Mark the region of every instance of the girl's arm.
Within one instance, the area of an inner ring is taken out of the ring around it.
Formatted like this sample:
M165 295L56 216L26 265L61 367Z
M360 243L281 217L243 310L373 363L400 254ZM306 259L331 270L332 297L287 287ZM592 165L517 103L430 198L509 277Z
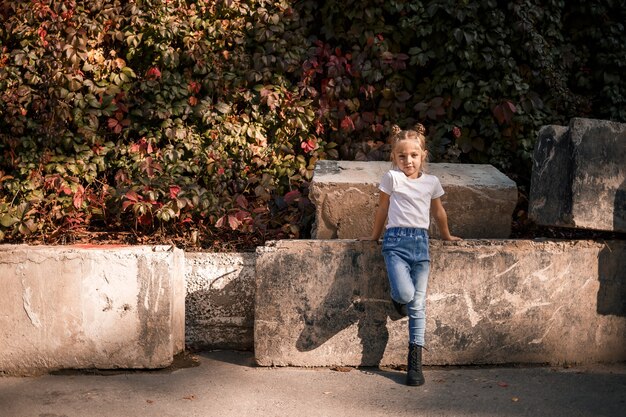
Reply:
M431 200L431 212L437 224L440 233L440 237L444 240L448 240L452 241L461 240L461 238L451 235L449 230L446 212L441 202L441 198L436 198Z
M385 222L387 218L390 200L390 196L384 192L380 191L379 196L379 200L378 207L376 213L373 227L371 236L361 240L372 240L377 241L379 238L383 230Z

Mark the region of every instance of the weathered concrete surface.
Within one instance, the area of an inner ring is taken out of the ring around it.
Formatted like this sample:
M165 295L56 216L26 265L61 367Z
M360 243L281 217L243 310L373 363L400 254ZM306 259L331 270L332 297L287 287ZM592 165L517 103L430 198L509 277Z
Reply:
M427 309L427 351L424 357L425 364L580 363L626 361L626 241L599 243L588 241L468 240L456 243L432 240L431 245L432 264ZM406 360L407 320L395 317L388 296L388 286L380 248L376 243L341 240L280 241L258 249L255 336L255 354L259 364L280 366L383 365L403 364Z
M187 288L186 303L186 342L188 347L195 349L227 349L252 350L253 346L255 268L256 253L201 253L187 252L185 258L185 271Z
M508 238L511 231L511 217L517 202L517 189L515 183L491 165L433 163L429 165L428 171L439 178L446 193L441 199L447 211L450 229L453 234L466 238ZM309 195L316 208L315 223L311 234L318 239L342 239L359 238L370 234L378 201L378 185L382 176L392 166L388 162L330 161L319 161L316 166ZM431 236L439 235L433 221Z
M0 374L28 375L64 368L162 368L171 364L174 355L184 350L184 255L182 251L171 247L69 246L45 246L8 245L0 247L0 344Z
M626 232L626 124L599 120L573 118L568 127L560 126L545 126L540 130L534 152L529 203L529 214L538 224L556 226L600 230L615 232Z

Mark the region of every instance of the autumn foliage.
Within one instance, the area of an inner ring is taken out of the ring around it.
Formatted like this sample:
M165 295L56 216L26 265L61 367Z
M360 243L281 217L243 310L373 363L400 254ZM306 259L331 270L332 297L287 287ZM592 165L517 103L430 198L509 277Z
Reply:
M429 128L432 161L492 163L519 182L522 192L528 184L531 152L537 129L544 124L564 123L573 115L626 121L626 81L621 75L623 69L625 11L614 1L571 2L549 1L349 1L339 2L291 1L118 0L80 1L2 1L0 37L0 241L65 242L118 232L139 241L172 241L189 246L207 247L217 240L251 246L267 239L307 237L313 214L306 193L316 160L323 158L372 160L389 158L385 139L392 124L410 126L419 120Z

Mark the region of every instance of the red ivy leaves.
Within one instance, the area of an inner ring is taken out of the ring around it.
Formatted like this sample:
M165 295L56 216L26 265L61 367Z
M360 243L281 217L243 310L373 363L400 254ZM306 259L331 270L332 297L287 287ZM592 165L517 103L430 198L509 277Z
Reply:
M355 130L355 126L353 121L347 114L342 120L340 126L341 124L341 129L345 131L351 131Z
M317 146L315 139L311 138L301 143L301 147L304 151L305 153L309 153L315 150Z
M123 197L127 200L122 203L122 209L125 210L130 206L131 206L137 203L142 200L143 200L143 197L139 195L134 191L133 190L129 190Z
M508 100L504 100L504 101L497 105L491 110L498 123L502 125L505 124L509 124L517 110L516 106L512 102Z
M76 188L76 190L73 196L73 205L76 209L80 209L82 206L84 200L85 194L85 190L83 186L79 184L78 184Z
M124 128L130 125L130 119L124 119L124 114L120 111L115 112L115 117L108 119L107 123L108 127L112 130L117 134L121 133Z
M152 67L146 71L146 78L149 80L156 80L160 78L161 78L161 71L156 67Z
M220 228L224 228L227 226L232 230L236 230L242 226L243 224L248 223L252 220L251 216L249 212L244 210L239 210L231 214L225 215L218 219L215 225Z

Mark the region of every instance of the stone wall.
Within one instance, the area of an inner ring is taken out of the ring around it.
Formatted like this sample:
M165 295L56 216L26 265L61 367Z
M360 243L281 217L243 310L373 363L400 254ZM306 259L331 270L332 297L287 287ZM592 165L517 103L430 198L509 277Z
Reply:
M391 307L380 246L372 242L312 240L276 242L253 253L187 253L167 247L60 247L0 246L0 318L0 374L29 375L64 368L160 368L170 365L175 354L183 350L184 340L191 349L255 349L259 364L313 366L391 364L404 363L407 319L399 319ZM458 243L431 241L433 259L428 304L426 364L610 362L625 360L626 316L626 242L469 240Z
M194 349L226 349L253 350L254 296L255 279L254 275L255 253L199 253L187 252L185 262L185 272L187 289L186 296L186 342L188 347Z
M430 365L471 364L548 363L552 364L626 361L626 242L479 240L468 240L456 243L432 240L431 245L432 264L427 309L427 323L425 363ZM379 246L375 243L340 240L280 241L259 249L256 267L257 286L255 312L255 354L259 364L267 366L325 366L340 365L359 366L404 364L406 359L407 319L398 319L390 303L386 273Z
M428 172L439 177L446 194L441 198L448 215L448 220L451 232L458 236L466 238L506 238L510 236L512 215L517 202L517 189L515 183L491 165L433 163L428 165ZM382 175L391 168L390 162L329 161L317 161L311 186L310 197L316 208L315 221L312 234L315 239L349 239L358 238L370 235L379 197L378 185ZM433 222L430 234L436 238L439 234Z
M184 350L184 294L183 251L171 247L49 246L1 245L0 250L0 287L0 374L35 374L61 368L164 368L172 363L174 355Z

